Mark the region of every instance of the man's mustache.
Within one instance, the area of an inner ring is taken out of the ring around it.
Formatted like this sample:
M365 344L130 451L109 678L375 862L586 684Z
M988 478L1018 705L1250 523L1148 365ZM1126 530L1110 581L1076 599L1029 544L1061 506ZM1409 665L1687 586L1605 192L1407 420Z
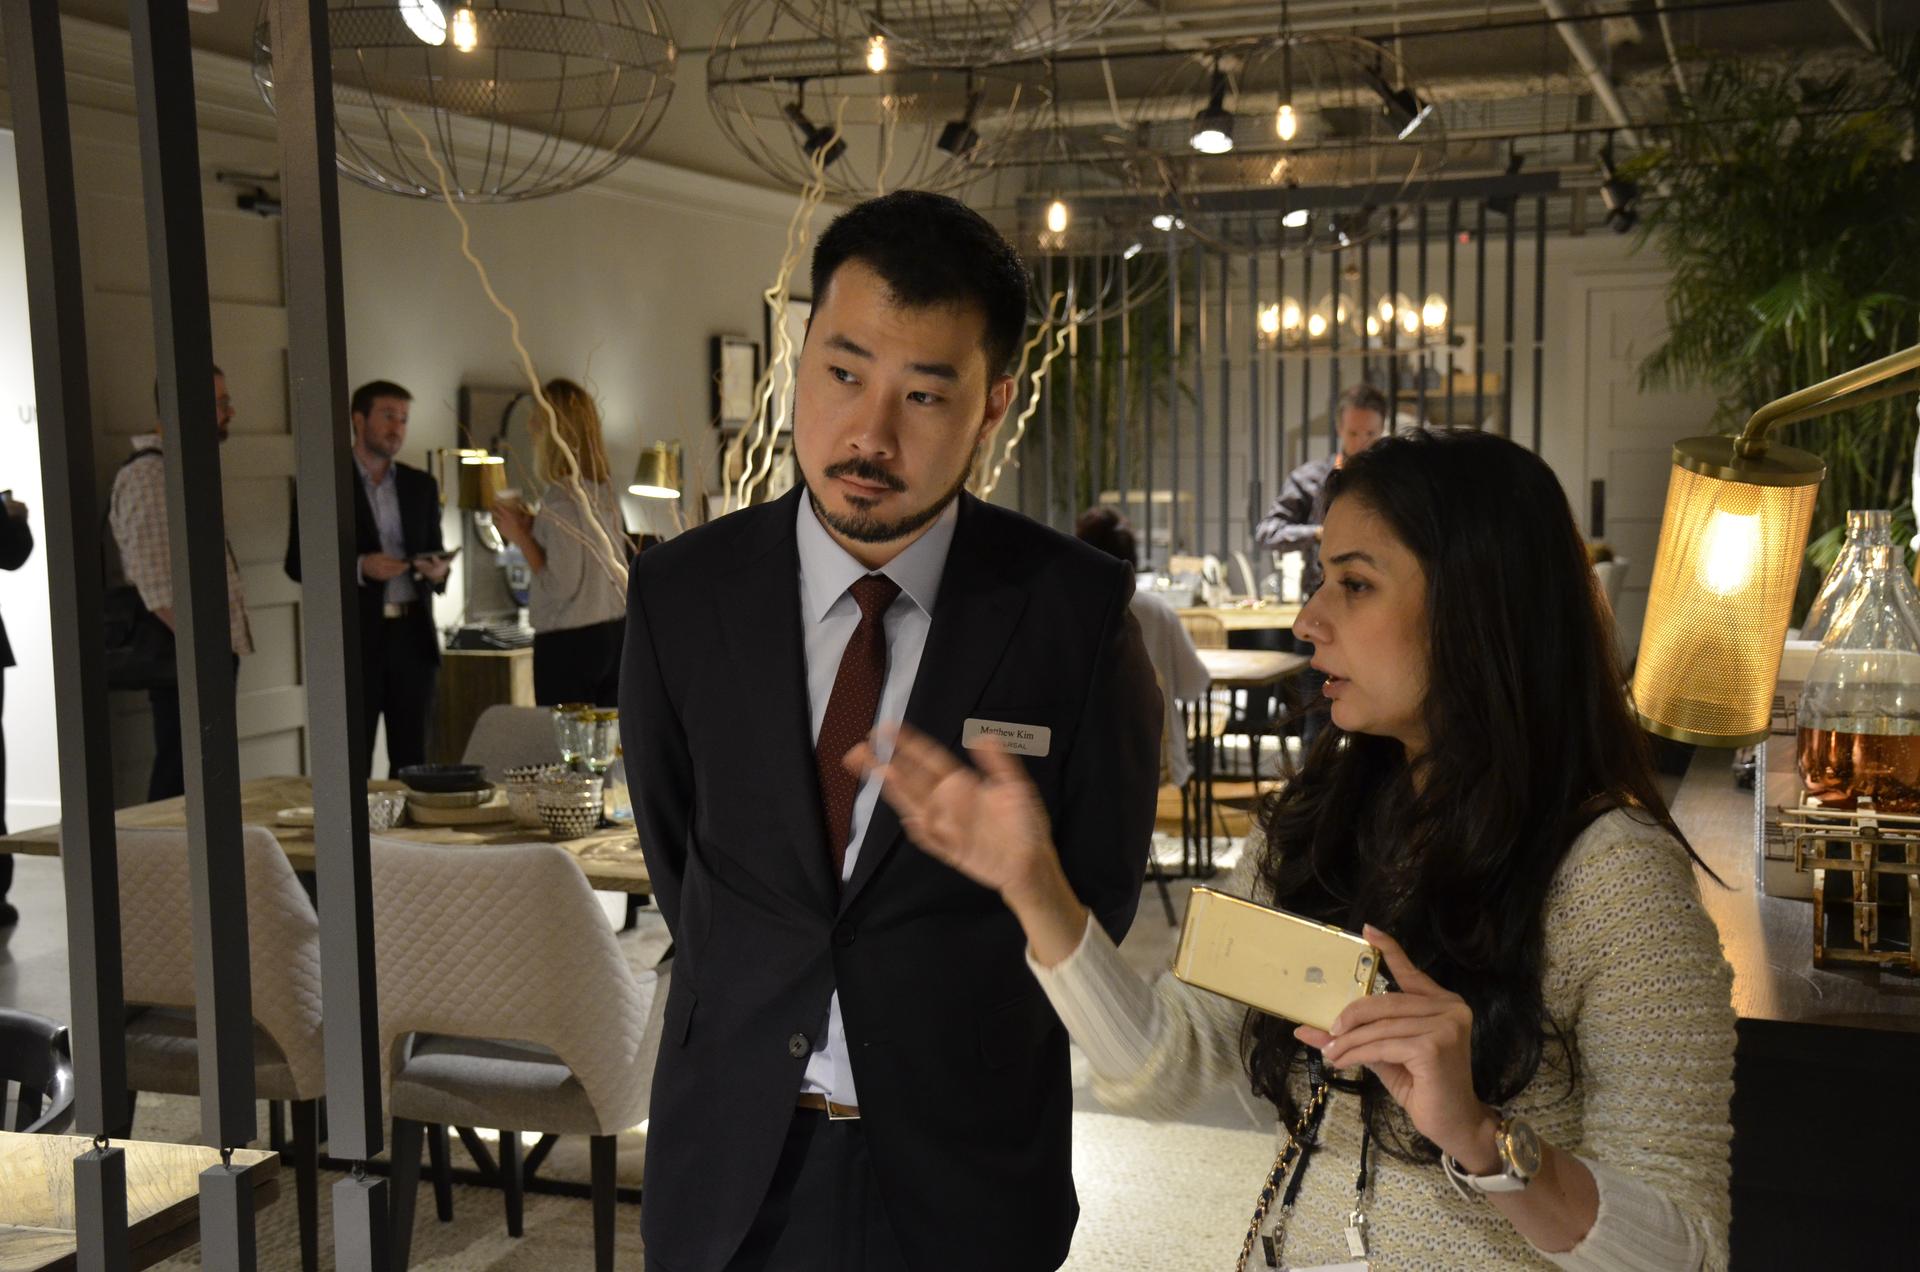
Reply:
M850 477L869 484L883 487L895 493L903 493L906 489L905 482L871 461L855 458L829 465L824 471L825 478Z

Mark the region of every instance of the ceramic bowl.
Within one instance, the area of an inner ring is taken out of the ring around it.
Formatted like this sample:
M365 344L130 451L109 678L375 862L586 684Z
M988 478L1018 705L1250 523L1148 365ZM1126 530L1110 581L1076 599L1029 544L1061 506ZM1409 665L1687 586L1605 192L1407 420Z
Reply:
M543 802L538 807L539 818L554 839L563 840L579 838L593 832L600 824L601 810L598 804L576 806Z
M538 806L539 789L543 781L564 772L563 766L550 764L521 766L505 770L503 776L509 807L517 824L528 827L538 827L543 825Z
M469 792L485 789L488 785L483 766L476 764L421 764L402 768L395 776L415 791L437 793Z

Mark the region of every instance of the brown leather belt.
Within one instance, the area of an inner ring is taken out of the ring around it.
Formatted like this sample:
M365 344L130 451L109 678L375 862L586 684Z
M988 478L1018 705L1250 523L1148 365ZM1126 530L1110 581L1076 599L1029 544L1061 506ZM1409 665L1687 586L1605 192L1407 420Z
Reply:
M858 1106L845 1105L829 1101L825 1096L817 1093L804 1093L798 1096L797 1107L809 1110L826 1112L830 1120L858 1120L861 1116Z

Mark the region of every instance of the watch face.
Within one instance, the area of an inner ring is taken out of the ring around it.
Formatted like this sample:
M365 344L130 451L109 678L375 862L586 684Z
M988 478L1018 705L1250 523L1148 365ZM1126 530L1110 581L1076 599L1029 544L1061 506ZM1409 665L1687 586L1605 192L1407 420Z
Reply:
M1503 1126L1502 1144L1512 1172L1523 1179L1529 1179L1538 1172L1541 1164L1541 1146L1539 1138L1530 1123L1518 1117L1511 1117Z

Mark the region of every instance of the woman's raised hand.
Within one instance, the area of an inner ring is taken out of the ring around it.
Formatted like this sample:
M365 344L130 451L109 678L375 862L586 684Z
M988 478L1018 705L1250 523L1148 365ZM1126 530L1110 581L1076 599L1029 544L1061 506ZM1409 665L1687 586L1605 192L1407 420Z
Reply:
M906 834L920 849L980 884L1004 895L1022 892L1049 866L1058 868L1047 815L1039 794L1018 761L989 742L977 750L980 768L974 768L922 733L904 725L884 727L879 736L893 735L890 759L877 767L883 782L882 795L899 815ZM858 774L876 768L876 754L871 740L850 751L845 763Z

